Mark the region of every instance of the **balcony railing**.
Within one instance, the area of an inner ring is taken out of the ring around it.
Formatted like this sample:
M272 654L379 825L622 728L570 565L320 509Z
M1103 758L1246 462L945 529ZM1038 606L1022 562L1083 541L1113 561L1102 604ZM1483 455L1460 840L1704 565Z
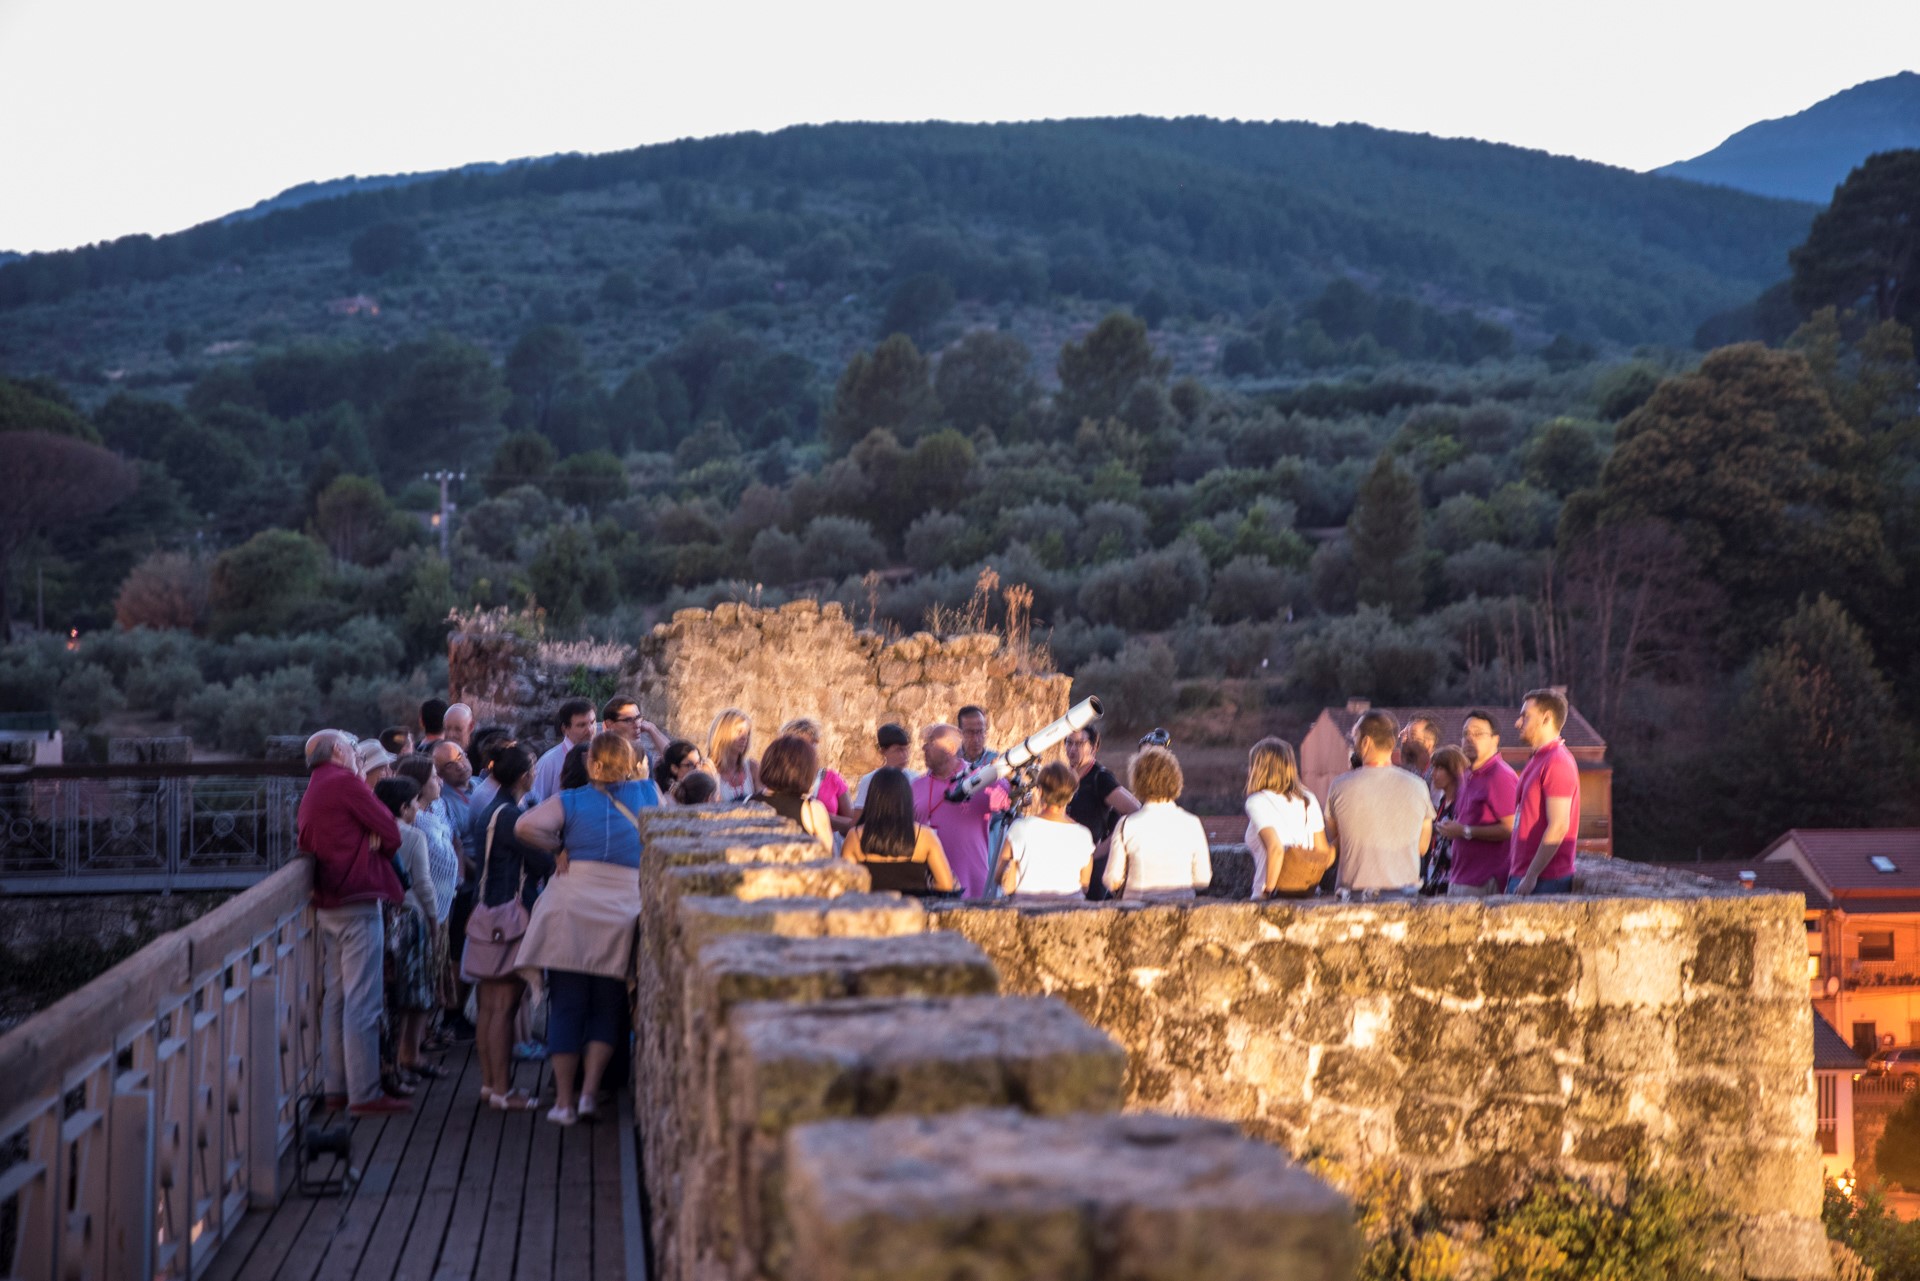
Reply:
M24 1281L108 1281L119 1278L189 1281L201 1275L251 1205L275 1204L280 1155L292 1138L298 1098L317 1086L319 984L308 863L298 861L184 928L165 936L0 1039L0 1273Z
M102 892L245 887L285 865L295 851L295 817L308 774L300 762L230 762L205 764L45 766L0 770L0 894Z
M1845 963L1843 981L1848 989L1864 989L1920 986L1920 958L1907 957L1897 960L1851 960Z

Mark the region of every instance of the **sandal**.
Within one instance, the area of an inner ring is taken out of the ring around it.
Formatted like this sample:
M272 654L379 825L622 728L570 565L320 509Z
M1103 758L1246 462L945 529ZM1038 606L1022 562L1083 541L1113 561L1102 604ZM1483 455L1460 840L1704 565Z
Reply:
M488 1088L482 1085L479 1090L479 1105L483 1107L490 1107L497 1096Z
M579 1118L574 1109L562 1108L557 1104L545 1114L548 1121L562 1127L572 1127Z
M495 1094L490 1100L491 1106L496 1110L512 1112L531 1112L539 1109L541 1102L518 1087L503 1094Z
M597 1113L598 1101L594 1093L583 1093L578 1101L577 1112L578 1119L587 1120L594 1118Z

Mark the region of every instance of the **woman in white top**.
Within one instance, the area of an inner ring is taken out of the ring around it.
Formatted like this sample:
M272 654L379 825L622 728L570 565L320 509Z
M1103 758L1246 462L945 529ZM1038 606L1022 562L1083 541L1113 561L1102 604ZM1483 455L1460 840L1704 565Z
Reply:
M1113 832L1104 882L1117 898L1189 899L1211 883L1212 873L1208 840L1199 819L1176 804L1185 782L1179 763L1170 750L1158 746L1141 749L1129 763L1128 789L1141 803L1142 809L1123 818Z
M1094 846L1091 832L1065 812L1080 782L1075 771L1063 762L1052 762L1042 769L1035 784L1041 812L1016 819L1006 830L1000 886L1006 894L1025 899L1081 899L1091 878Z
M760 791L757 764L750 756L752 725L746 713L736 708L726 708L717 715L710 729L707 758L718 785L714 801L730 803L746 801Z
M1250 752L1245 811L1248 818L1245 840L1253 861L1251 899L1259 900L1271 895L1304 898L1330 863L1332 852L1325 835L1324 817L1318 800L1301 783L1294 748L1281 738L1267 737L1256 743Z

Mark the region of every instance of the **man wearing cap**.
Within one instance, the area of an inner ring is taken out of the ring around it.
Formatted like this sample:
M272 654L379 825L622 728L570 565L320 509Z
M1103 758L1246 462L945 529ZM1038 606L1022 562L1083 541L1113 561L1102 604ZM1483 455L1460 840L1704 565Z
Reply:
M886 723L879 726L877 733L877 745L882 762L881 766L863 775L858 781L852 804L852 822L857 825L863 812L872 780L881 768L895 768L905 772L910 780L920 776L910 769L911 736L903 726L895 723Z
M382 1089L379 1044L383 999L384 936L382 903L401 903L403 892L390 860L402 836L393 815L359 775L354 739L338 730L323 730L309 738L305 752L311 778L297 814L298 849L314 861L312 899L322 946L324 991L321 1030L324 1088L329 1104L361 1117L411 1110L406 1100L388 1098Z

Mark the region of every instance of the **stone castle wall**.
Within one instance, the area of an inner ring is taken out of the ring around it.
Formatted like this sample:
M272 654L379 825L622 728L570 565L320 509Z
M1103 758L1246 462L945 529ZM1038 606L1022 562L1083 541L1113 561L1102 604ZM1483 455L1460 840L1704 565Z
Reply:
M1730 1200L1740 1224L1724 1249L1754 1279L1828 1276L1811 1076L1811 1023L1799 898L1757 894L1609 861L1586 870L1578 898L1250 904L1202 899L1194 906L938 907L932 923L976 942L996 964L1006 991L1063 1000L1127 1048L1126 1106L1228 1120L1297 1154L1328 1157L1342 1182L1384 1162L1412 1176L1411 1194L1447 1219L1476 1220L1555 1170L1617 1188L1635 1156L1662 1170L1693 1175Z
M957 933L929 932L926 909L914 899L869 893L865 869L830 859L763 808L647 810L636 1012L640 1038L634 1088L652 1222L655 1272L667 1281L913 1277L1125 1277L1142 1281L1186 1281L1194 1277L1335 1281L1352 1276L1359 1247L1350 1206L1335 1191L1230 1125L1195 1118L1122 1114L1126 1054L1058 997L1004 995L994 963Z
M559 703L591 686L601 695L617 692L637 699L646 715L671 735L705 745L712 719L725 707L739 707L753 719L756 755L787 719L810 716L822 725L821 762L853 779L878 764L872 737L878 724L892 720L912 728L952 719L959 707L974 703L989 711L994 745L1014 741L1065 713L1071 682L1066 676L1027 673L997 634L972 634L943 638L924 633L892 641L854 627L839 604L805 600L770 609L735 604L679 612L639 641L623 665L598 669L541 656L539 644L507 634L454 634L449 643L449 676L454 698L474 704L479 721L509 723L536 741L553 738L552 716Z

